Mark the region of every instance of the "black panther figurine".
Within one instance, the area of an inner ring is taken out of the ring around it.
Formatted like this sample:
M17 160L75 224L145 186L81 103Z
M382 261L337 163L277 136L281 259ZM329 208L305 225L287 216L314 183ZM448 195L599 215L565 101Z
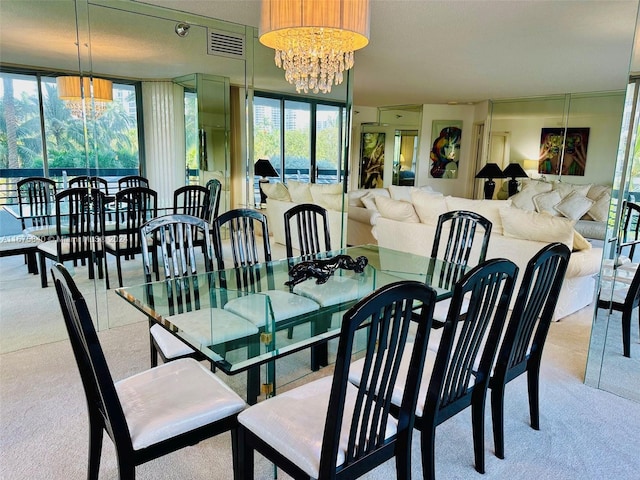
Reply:
M299 283L310 278L316 278L316 284L323 284L328 281L329 277L339 268L347 270L351 270L361 274L368 263L368 259L364 256L360 256L355 259L347 255L338 255L328 259L319 260L303 261L290 268L289 272L290 280L284 283L285 285L294 286Z

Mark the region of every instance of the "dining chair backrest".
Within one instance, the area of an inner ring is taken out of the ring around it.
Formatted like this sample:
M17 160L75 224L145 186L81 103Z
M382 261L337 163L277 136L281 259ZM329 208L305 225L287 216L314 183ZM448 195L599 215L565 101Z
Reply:
M567 246L561 243L553 243L542 248L528 263L524 273L512 312L502 339L489 385L492 391L492 413L495 453L500 458L504 458L503 418L504 390L506 384L523 373L528 372L530 414L533 428L538 429L539 418L538 411L538 394L539 372L544 345L568 265L571 252Z
M354 478L397 455L402 455L411 450L411 441L419 386L426 355L426 350L436 296L435 291L422 283L411 281L402 281L384 286L358 302L343 316L324 432L320 462L319 478L336 478L335 473L339 453L344 454L344 462L340 467L339 478ZM396 384L403 358L410 358L409 369L400 408L394 415L398 419L396 435L389 435L388 428ZM365 324L368 332L361 381L357 388L348 382L352 357L358 350L356 334ZM412 309L417 305L421 305L413 318L418 324L412 322ZM353 402L347 402L349 387L358 391L349 395ZM408 340L414 327L413 345ZM346 410L346 403L351 407Z
M77 258L90 252L100 250L102 246L101 238L104 231L104 216L105 194L100 190L78 187L65 189L56 195L56 230L58 259L71 258Z
M303 257L310 256L325 251L331 250L331 246L327 210L321 206L314 204L306 203L296 205L284 213L285 243L287 257L290 258L294 257L294 242L299 251L299 255Z
M209 195L209 190L205 187L198 185L188 185L177 188L174 192L173 201L173 214L180 214L189 215L206 220L206 214L208 209Z
M636 246L640 241L640 205L629 201L624 202L623 216L620 229L618 243L618 255L628 254L628 257L633 261Z
M91 176L82 175L71 178L68 183L68 188L83 188L87 189L89 188L101 190L105 195L109 195L108 181L106 179L96 176Z
M56 264L52 270L56 290L74 355L79 371L86 397L90 418L99 419L104 423L105 429L111 433L114 443L126 451L134 451L120 400L114 385L113 379L96 333L92 319L84 298L66 269L60 264Z
M209 193L207 208L205 215L205 219L210 223L218 216L219 212L220 202L222 189L222 185L220 181L216 179L210 179L204 187L208 189Z
M43 177L28 177L17 182L16 186L21 220L23 229L30 227L42 227L55 224L52 216L52 212L55 201L55 196L57 192L56 183L54 180Z
M431 257L441 259L456 264L467 266L473 266L485 261L492 225L491 221L477 213L463 210L458 210L445 213L439 216L431 252ZM482 231L482 242L474 262L470 262L471 255L476 233L478 226ZM446 235L446 241L442 246L441 243Z
M227 268L235 268L237 272L236 276L236 287L243 291L254 291L262 289L260 283L262 276L259 268L253 268L262 262L271 262L271 254L267 217L263 213L250 209L234 209L221 214L214 220L212 228L214 247L214 253L216 257L218 270L223 270ZM223 238L229 238L229 255L234 265L230 265L225 260L225 251L223 247ZM271 266L267 265L266 278L271 288L273 280L269 270ZM223 276L221 280L222 286L226 288L226 281ZM261 242L263 248L258 248Z
M149 188L149 183L148 179L142 176L136 175L132 175L128 176L121 177L118 181L118 190L122 190L126 188L137 187L145 187Z
M141 227L142 249L142 254L145 282L152 282L153 267L159 263L162 267L161 270L167 291L167 297L170 315L200 309L200 288L198 276L198 252L202 252L201 272L211 272L213 268L213 254L212 245L209 233L210 227L207 221L190 215L167 215L150 220ZM197 236L204 239L204 249L196 248L193 239ZM161 262L152 259L158 249L161 255ZM153 307L153 295L149 295L149 303Z
M117 243L119 250L126 251L141 251L140 230L141 226L149 220L153 218L157 217L157 193L152 189L145 187L131 187L120 191L115 194L115 214L116 221L114 233L117 238Z

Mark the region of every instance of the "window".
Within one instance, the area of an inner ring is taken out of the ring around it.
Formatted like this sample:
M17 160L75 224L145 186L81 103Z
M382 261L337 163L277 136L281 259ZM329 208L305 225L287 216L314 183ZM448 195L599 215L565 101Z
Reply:
M271 162L283 183L289 180L316 183L338 183L342 181L344 173L343 163L344 131L346 109L344 104L319 101L315 99L296 98L257 92L254 96L254 163L261 158L266 158ZM260 196L256 177L254 185L254 195L257 203Z
M65 177L88 174L114 179L126 175L137 174L141 170L138 143L137 100L135 85L113 82L113 102L107 103L107 109L89 125L89 141L85 142L84 127L81 119L74 118L64 102L58 96L55 76L40 73L0 72L0 188L0 203L13 203L15 199L15 183L21 178L32 176L46 176L59 181L63 187Z

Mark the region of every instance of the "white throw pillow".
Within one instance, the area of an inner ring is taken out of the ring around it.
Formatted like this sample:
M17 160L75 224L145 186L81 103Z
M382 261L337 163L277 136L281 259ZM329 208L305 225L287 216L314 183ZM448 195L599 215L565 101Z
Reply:
M510 197L513 206L523 210L534 212L536 210L532 198L538 194L548 192L552 190L552 186L550 183L538 181L531 181L524 186L520 192Z
M273 183L264 183L260 184L263 191L269 199L272 199L286 202L290 202L291 198L289 192L287 188L283 183L279 182L275 182Z
M590 250L592 246L579 232L574 230L573 245L572 251Z
M573 220L578 220L585 214L586 214L595 202L577 191L574 191L562 199L554 208L564 216Z
M564 198L574 192L578 192L581 196L587 196L592 184L580 185L567 183L559 181L553 181L553 190L557 191L563 199Z
M594 203L588 211L587 213L587 217L595 221L604 222L602 221L607 221L608 218L611 199L609 192L605 190L599 198L595 199Z
M314 184L310 184L310 189L312 197L316 194L341 194L343 190L343 185L340 183L326 183L322 184L316 183L312 183Z
M470 199L450 196L446 196L448 211L463 210L471 211L481 215L491 221L492 225L492 233L503 234L500 209L512 205L511 199L505 200Z
M574 230L575 221L542 213L525 211L518 208L507 207L500 210L503 228L503 235L507 237L512 237L548 243L559 242L563 243L571 249L573 248Z
M314 195L314 202L328 210L337 211L342 211L343 205L343 200L344 196L340 193L338 194L330 194Z
M295 203L313 203L313 199L311 194L310 185L309 183L290 180L286 183L291 197L291 201Z
M532 200L538 213L547 213L553 216L558 216L559 212L553 208L558 204L559 204L562 198L559 192L554 190L548 192L542 193L534 196Z
M369 210L378 211L378 208L376 204L375 199L377 196L372 193L368 193L368 194L361 197L360 198L361 201L365 208Z
M441 193L435 192L431 192L420 189L413 189L411 192L411 198L414 209L422 223L436 226L440 215L448 211L447 204L445 198Z
M388 189L391 198L395 200L400 200L408 202L411 202L411 192L414 187L408 186L403 186L389 185Z
M591 199L596 201L604 194L611 195L611 187L604 185L599 185L595 184L590 187L588 192L586 196Z
M375 196L375 201L381 216L394 220L412 223L420 223L420 219L417 215L413 206L411 203L399 200L396 200L379 196Z

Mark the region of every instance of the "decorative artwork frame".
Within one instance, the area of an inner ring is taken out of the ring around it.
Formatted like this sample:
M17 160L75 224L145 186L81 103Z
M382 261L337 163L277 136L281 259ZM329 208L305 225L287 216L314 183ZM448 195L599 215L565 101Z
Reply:
M585 127L566 128L566 139L565 137L565 128L542 128L540 144L540 153L538 163L538 173L543 174L575 176L584 176L586 168L589 137L590 128Z
M463 120L433 120L432 124L430 162L430 174L432 178L450 179L454 179L458 178L460 154L460 148L463 125Z
M379 188L383 188L383 180L386 134L383 132L362 132L361 137L360 162L360 170L359 187L364 189Z

